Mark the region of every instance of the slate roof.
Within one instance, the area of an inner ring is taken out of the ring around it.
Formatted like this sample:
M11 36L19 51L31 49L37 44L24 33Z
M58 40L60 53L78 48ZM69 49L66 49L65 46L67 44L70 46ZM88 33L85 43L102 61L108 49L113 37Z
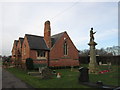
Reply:
M26 38L27 37L30 48L30 49L39 50L50 50L47 46L46 44L43 36L32 35L30 34L25 34ZM56 34L52 36L51 35L52 46L58 41L65 32L61 32L63 33Z
M18 40L14 40L15 45L17 46L18 42Z
M49 50L49 49L46 44L43 37L41 36L39 36L27 34L25 36L27 37L30 48L30 49L37 50Z
M52 46L57 42L55 41L58 41L65 32L61 32L63 33L54 34L56 35L51 36Z
M21 45L22 45L24 38L20 37L19 38Z

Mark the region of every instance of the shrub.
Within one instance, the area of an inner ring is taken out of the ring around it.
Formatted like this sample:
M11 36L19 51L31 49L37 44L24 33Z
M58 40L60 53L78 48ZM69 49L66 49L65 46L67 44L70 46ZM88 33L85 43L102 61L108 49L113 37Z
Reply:
M32 70L34 68L33 63L33 59L29 58L27 58L26 61L26 66L27 70Z

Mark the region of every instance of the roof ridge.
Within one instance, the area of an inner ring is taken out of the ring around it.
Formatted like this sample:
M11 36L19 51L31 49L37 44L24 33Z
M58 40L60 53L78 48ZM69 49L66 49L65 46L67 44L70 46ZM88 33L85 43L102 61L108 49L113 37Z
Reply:
M19 39L25 39L23 37L19 37Z
M38 37L42 37L43 39L43 36L34 35L30 34L25 34L25 36L31 36Z
M65 32L58 33L51 36L51 37L61 34L65 33L67 31L63 31Z

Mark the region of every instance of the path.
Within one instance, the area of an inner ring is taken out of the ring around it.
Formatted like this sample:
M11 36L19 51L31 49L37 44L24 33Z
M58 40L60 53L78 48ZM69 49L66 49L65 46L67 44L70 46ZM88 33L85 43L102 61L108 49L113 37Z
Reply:
M19 79L9 72L4 69L2 69L2 88L31 88L30 90L31 90L31 89L33 90L35 89L32 89L33 88L29 85L28 85Z

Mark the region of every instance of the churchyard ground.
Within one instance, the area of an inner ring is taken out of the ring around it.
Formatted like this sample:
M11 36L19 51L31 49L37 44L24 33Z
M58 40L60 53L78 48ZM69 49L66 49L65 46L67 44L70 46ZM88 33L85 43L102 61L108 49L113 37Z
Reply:
M78 82L78 78L79 74L78 68L74 68L72 72L71 69L56 69L57 74L58 72L62 74L61 75L62 77L58 79L58 77L57 79L55 74L52 79L44 80L46 79L41 79L38 77L34 77L27 74L27 72L20 69L18 71L18 68L8 68L5 70L7 70L12 73L17 77L21 79L23 81L31 85L32 87L37 88L91 88L89 87L84 85L80 85ZM90 82L94 82L95 83L98 81L102 81L104 85L105 84L114 86L118 86L118 71L120 68L120 67L114 65L110 67L113 69L109 72L108 72L101 74L91 74L89 75L90 81ZM108 66L100 66L100 70L102 71L103 70L107 70L108 68ZM80 66L88 67L88 65L82 65Z
M15 68L8 68L7 70L14 74L15 76L19 78L23 81L27 83L33 87L36 88L89 88L89 87L82 85L81 86L78 82L78 74L79 74L76 70L72 72L71 73L70 69L59 69L55 71L58 72L62 74L62 77L58 79L58 77L57 79L55 74L52 79L46 79L48 80L44 79L40 79L39 77L34 77L27 74L28 73L24 71L19 69L19 70Z
M109 70L109 72L105 72L100 74L101 73L97 74L90 74L89 77L91 82L93 82L102 81L104 85L105 84L115 86L119 86L119 77L120 79L119 74L120 66L114 65L111 66L111 70L108 69L109 66L107 65L103 65L99 66L99 68L100 71L106 70ZM88 65L84 65L86 64L80 66L87 67L88 67Z

